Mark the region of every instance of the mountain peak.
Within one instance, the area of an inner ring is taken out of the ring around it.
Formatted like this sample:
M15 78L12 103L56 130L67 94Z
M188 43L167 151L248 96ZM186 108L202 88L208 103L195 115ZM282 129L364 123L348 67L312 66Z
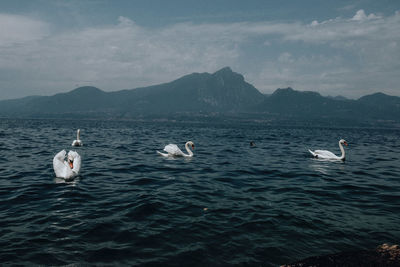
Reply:
M328 95L327 97L326 95L327 98L340 101L348 101L349 99L341 95L333 96Z
M321 99L325 98L321 96L318 92L310 91L299 91L295 90L290 87L286 88L279 88L269 97L276 98L290 98L295 100L299 100L300 98L304 99L308 99L310 101L313 99Z
M283 94L288 94L296 91L290 87L286 87L288 88L279 88L274 91L272 95Z
M96 87L90 86L82 86L84 87L79 87L69 92L69 94L77 95L78 94L82 94L87 95L94 94L105 93L105 92Z
M291 92L295 91L293 88L289 87L285 88L279 88L275 91L286 91Z
M232 69L228 66L227 66L223 68L222 68L214 73L214 75L223 74L233 73Z
M395 96L391 96L381 92L377 92L379 93L374 93L369 95L363 96L357 100L361 102L370 105L382 105L386 106L390 105L394 105L400 108L400 97Z
M221 69L212 74L212 76L216 77L222 81L230 81L234 83L236 82L240 82L244 81L244 79L243 75L240 74L233 71L232 70L230 67L225 67Z
M385 94L381 92L378 92L368 95L363 96L359 98L359 100L372 99L383 98L390 97L390 96Z

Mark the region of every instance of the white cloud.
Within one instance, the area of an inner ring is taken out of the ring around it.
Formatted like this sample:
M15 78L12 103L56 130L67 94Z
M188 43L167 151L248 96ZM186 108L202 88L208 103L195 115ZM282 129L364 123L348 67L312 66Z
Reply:
M358 10L351 20L358 21L362 21L372 19L378 19L379 17L372 13L367 16L365 13L366 12L362 9L361 9L359 10Z
M308 25L302 25L294 24L293 30L289 30L282 27L281 38L298 46L310 46L311 51L314 47L317 51L303 55L297 55L293 50L291 54L291 63L282 66L282 56L277 56L275 60L265 63L258 75L254 74L253 78L257 87L271 91L278 87L284 87L289 85L301 90L316 90L322 93L332 95L339 94L354 97L378 91L383 91L390 94L400 95L399 81L400 67L400 50L398 44L400 40L400 17L398 12L391 16L385 18L371 14L367 16L364 12L358 11L352 19L338 18L321 22L314 21ZM316 52L320 49L325 51ZM353 19L354 17L363 21Z
M125 17L119 17L116 24L100 27L92 27L74 31L50 32L51 26L44 22L22 16L0 15L0 74L0 87L2 91L0 99L35 94L52 94L72 89L77 85L93 85L106 90L118 90L166 82L192 72L211 72L228 65L235 70L246 74L246 78L259 89L269 91L289 85L302 90L314 90L333 95L337 93L353 96L383 89L394 88L400 83L400 53L399 49L400 35L400 16L398 12L391 16L381 17L360 10L351 18L338 18L305 24L299 22L291 23L276 22L201 24L181 23L160 28L146 28ZM374 82L370 77L377 76ZM259 50L252 49L259 46Z
M32 41L38 40L43 38L49 34L49 28L47 24L41 21L26 17L18 15L0 14L0 47L5 46L16 45L27 42Z
M120 17L118 24L100 28L87 28L80 31L72 32L55 33L50 36L38 35L38 38L26 38L17 46L0 48L0 69L7 69L9 73L8 78L0 82L1 88L12 88L4 94L12 97L19 96L13 87L37 89L37 93L50 94L72 89L76 85L94 85L107 90L117 90L166 82L191 72L213 71L220 67L221 61L226 65L233 65L238 55L237 48L227 40L215 33L207 36L207 27L188 24L180 24L160 29L148 29L138 26L128 18Z

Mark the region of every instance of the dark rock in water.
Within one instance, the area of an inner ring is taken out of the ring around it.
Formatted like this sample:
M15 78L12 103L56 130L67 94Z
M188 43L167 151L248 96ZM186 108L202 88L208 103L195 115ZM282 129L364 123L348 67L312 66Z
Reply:
M397 245L392 245L384 244L373 250L364 250L348 252L343 252L329 255L312 257L302 260L286 265L281 265L287 267L301 267L312 266L316 267L323 266L350 266L384 266L389 267L400 266L400 247Z

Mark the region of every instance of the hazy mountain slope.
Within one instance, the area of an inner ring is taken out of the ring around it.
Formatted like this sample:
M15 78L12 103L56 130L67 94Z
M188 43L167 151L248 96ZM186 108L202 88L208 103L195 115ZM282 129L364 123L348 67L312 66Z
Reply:
M229 112L242 111L251 106L262 101L264 97L258 90L244 80L243 76L226 67L212 74L206 73L194 73L168 83L146 87L107 93L95 87L81 87L67 93L62 93L51 96L0 101L0 113L6 115L32 115L84 113L132 114L159 114L181 112Z
M134 118L138 116L172 116L184 114L194 116L200 114L223 114L247 116L248 117L301 120L310 120L339 119L343 121L395 121L400 122L400 98L379 93L362 97L357 100L352 100L341 97L323 97L319 93L308 91L296 91L291 88L277 89L272 95L265 95L261 93L253 86L245 81L243 76L226 67L212 74L208 73L193 73L168 83L133 89L110 92L106 92L94 87L81 87L66 93L62 93L51 96L36 96L17 99L0 101L0 117L52 117L115 118Z

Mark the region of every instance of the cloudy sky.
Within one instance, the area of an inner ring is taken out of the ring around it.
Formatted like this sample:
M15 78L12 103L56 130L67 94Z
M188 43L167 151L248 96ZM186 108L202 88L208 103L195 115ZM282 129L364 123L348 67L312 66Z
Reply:
M69 91L79 86L92 85L106 91L113 91L157 84L170 81L193 72L214 72L223 67L227 66L244 75L246 80L264 93L271 93L276 89L290 86L295 89L316 91L324 95L341 95L352 98L380 91L388 94L400 96L400 0L345 0L323 1L311 0L297 1L281 0L277 1L259 0L148 0L144 1L82 0L61 1L57 0L1 0L0 5L0 100L33 95L52 95L56 93Z

